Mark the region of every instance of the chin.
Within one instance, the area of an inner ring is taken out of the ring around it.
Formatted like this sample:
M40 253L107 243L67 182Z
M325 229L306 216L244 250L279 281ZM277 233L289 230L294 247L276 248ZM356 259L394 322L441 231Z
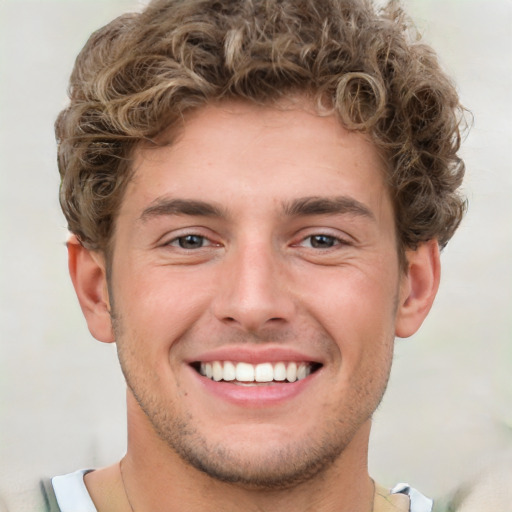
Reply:
M192 427L193 422L181 422L176 418L157 418L154 414L150 420L155 431L168 448L186 464L217 481L228 483L251 490L276 490L292 488L321 475L330 468L346 449L358 431L358 425L349 425L339 421L331 424L317 425L313 431L296 432L296 436L291 436L289 431L263 424L245 429L241 426L234 425L226 430L217 430L215 437L212 432Z
M180 457L188 464L215 480L236 485L251 490L282 490L294 487L320 475L329 468L343 451L343 447L323 446L316 450L304 443L299 447L285 446L268 446L261 449L255 455L255 446L248 450L229 448L222 446L214 446L208 449L204 444L173 447Z

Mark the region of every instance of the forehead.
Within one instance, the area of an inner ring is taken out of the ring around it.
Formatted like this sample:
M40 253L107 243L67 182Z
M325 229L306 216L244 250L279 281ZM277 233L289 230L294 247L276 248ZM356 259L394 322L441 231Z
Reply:
M185 117L183 125L170 143L154 147L141 147L136 150L134 162L134 176L127 189L122 208L145 208L160 197L170 197L207 200L227 209L237 204L260 207L272 201L276 204L289 202L298 197L350 195L356 199L377 200L383 194L388 195L385 185L384 163L379 152L364 134L347 131L333 115L318 115L307 103L279 108L262 107L243 103L227 102L222 104L204 107Z

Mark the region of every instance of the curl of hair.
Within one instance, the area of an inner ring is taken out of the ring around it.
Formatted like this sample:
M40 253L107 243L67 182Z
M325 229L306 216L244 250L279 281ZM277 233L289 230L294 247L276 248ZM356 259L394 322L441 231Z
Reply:
M142 13L123 15L93 34L79 55L70 80L70 104L57 118L58 162L62 180L60 201L70 229L90 249L108 251L123 194L132 172L131 159L135 147L146 141L152 141L164 130L182 125L184 114L208 103L237 99L271 106L297 94L309 97L314 103L335 113L346 128L365 133L382 152L387 162L387 179L395 210L398 240L401 249L414 248L423 241L437 239L443 248L461 221L467 204L458 192L464 173L464 164L457 154L460 144L460 128L464 113L453 85L441 69L433 51L419 40L419 36L395 1L378 10L369 0L153 0Z

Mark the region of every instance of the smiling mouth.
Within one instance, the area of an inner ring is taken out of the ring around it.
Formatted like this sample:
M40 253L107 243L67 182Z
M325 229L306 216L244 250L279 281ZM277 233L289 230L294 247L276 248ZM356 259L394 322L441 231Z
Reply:
M196 362L192 366L200 375L217 382L223 381L241 385L251 385L275 383L292 383L304 379L319 369L322 365L318 363L306 362L268 362L257 364L252 364L244 362L220 361L214 361L210 362Z

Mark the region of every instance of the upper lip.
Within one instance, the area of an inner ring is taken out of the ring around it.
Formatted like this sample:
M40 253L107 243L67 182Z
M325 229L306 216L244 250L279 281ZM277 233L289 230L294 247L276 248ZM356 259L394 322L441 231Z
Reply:
M319 358L292 348L277 346L254 347L242 346L227 346L205 352L187 360L189 364L200 362L227 361L238 362L243 362L253 364L258 364L268 362L272 363L283 362L302 362L323 364L323 361Z

